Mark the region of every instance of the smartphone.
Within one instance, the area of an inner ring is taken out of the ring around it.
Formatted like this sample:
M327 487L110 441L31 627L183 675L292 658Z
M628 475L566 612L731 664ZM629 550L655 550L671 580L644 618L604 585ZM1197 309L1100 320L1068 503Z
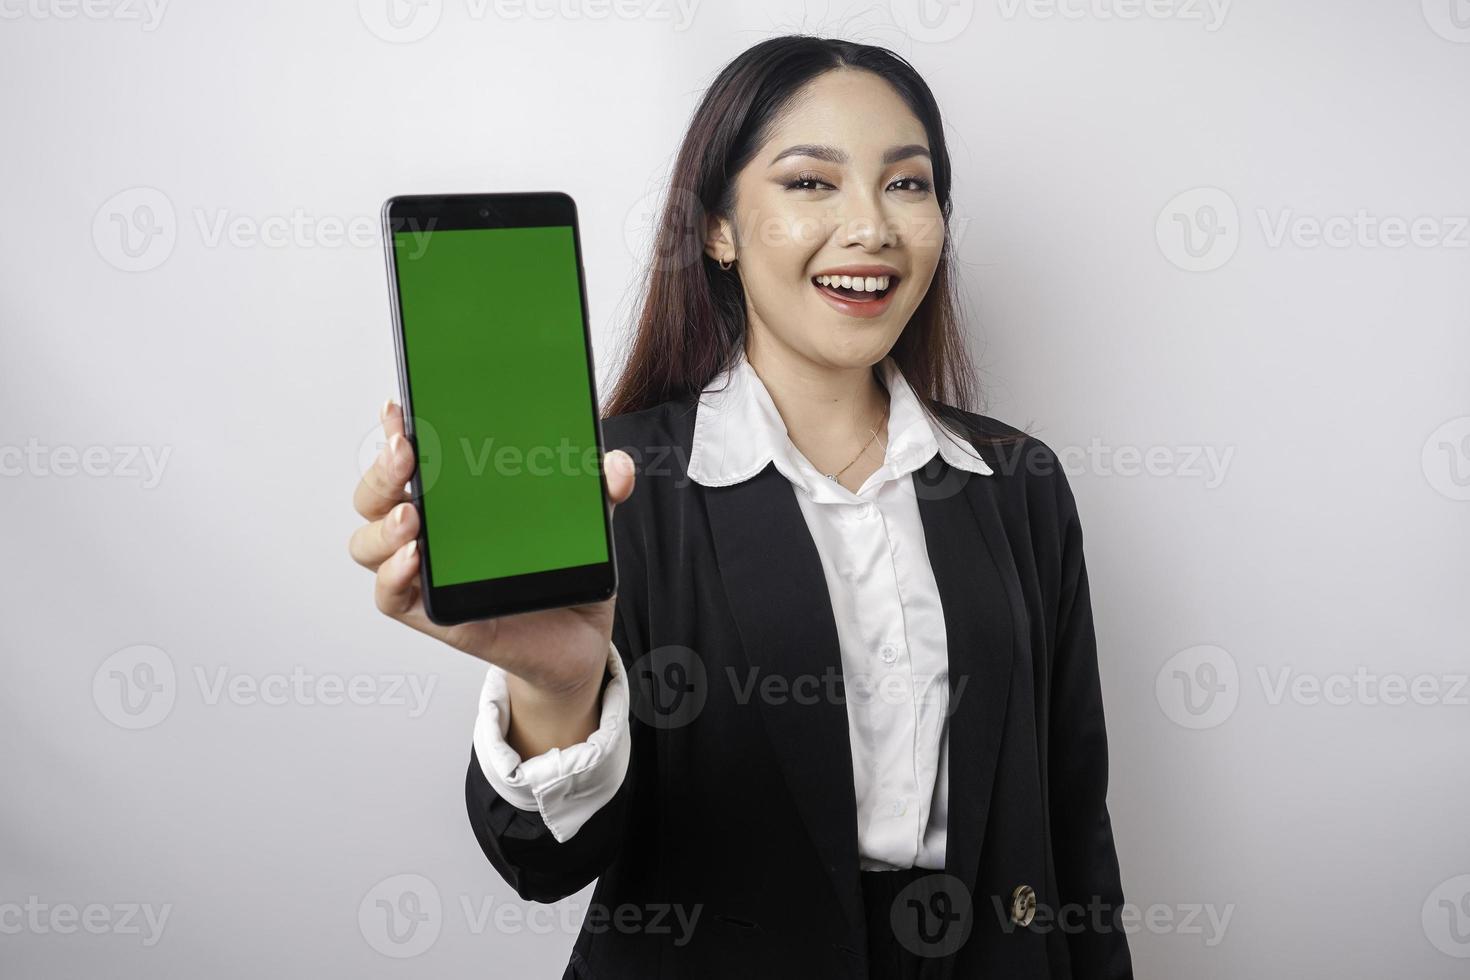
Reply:
M423 604L430 621L443 625L608 599L617 587L610 504L602 466L603 446L576 208L571 196L558 192L394 196L381 208L399 385L407 438L417 454L410 490L421 517L419 542Z

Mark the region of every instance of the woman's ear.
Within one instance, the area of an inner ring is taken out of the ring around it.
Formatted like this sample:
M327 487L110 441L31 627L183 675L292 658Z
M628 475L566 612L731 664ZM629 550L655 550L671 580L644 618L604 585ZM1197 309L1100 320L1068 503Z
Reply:
M706 221L704 252L716 261L727 263L736 260L736 253L733 229L728 219L714 215L707 215Z

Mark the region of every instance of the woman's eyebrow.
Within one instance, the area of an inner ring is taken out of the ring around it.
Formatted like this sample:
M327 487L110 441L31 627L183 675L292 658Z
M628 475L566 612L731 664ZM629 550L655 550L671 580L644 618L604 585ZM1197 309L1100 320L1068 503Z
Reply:
M806 156L836 164L846 164L849 160L848 154L842 149L830 146L813 144L798 144L787 148L775 156L770 162L772 166L789 156ZM920 144L908 144L892 147L884 153L882 163L886 165L915 156L930 157L929 149Z

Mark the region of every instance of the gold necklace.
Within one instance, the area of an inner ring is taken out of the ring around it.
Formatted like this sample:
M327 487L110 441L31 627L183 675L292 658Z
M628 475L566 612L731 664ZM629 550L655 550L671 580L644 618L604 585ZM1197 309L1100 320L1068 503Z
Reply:
M870 438L864 445L857 455L845 466L834 473L825 474L827 478L837 482L840 475L853 465L864 453L876 438L877 428L882 426L883 422L886 421L889 406L885 405L884 415L880 420L879 426L874 428L870 429Z

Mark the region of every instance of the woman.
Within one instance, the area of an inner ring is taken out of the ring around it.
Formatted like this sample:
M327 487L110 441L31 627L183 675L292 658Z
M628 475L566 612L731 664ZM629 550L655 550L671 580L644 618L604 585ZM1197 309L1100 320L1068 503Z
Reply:
M905 61L881 48L797 35L758 43L722 71L699 106L676 163L635 341L603 423L620 587L611 601L443 628L426 621L417 589L417 513L401 491L415 462L396 405L384 406L389 446L359 487L354 556L377 572L376 601L382 612L490 662L466 780L470 822L488 858L524 900L553 902L599 881L565 976L606 978L1131 977L1129 947L1115 917L1123 897L1106 801L1106 743L1081 532L1071 491L1050 448L1016 429L966 409L974 385L955 311L948 227L951 176L940 116L929 89Z

